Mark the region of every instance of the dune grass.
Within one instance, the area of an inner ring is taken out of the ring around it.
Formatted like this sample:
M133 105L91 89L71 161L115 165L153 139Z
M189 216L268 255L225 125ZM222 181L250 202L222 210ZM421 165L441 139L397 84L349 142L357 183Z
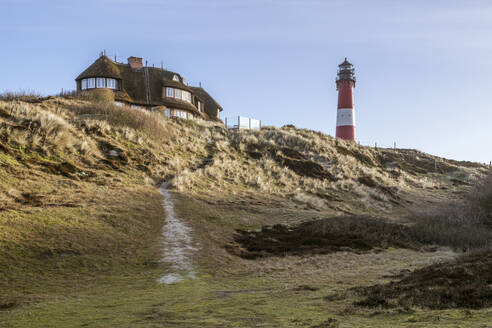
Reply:
M481 181L458 202L453 202L442 204L427 213L423 213L415 214L416 221L412 226L410 231L414 238L424 243L433 243L452 247L461 251L469 251L475 249L486 248L492 246L492 176L489 175Z
M409 205L455 197L469 187L452 181L471 183L483 174L485 168L442 160L437 165L434 157L418 152L418 157L402 151L378 150L339 141L317 132L290 128L235 132L227 131L218 123L169 120L153 114L73 97L41 99L32 102L15 97L0 99L0 327L113 326L172 327L267 326L272 327L319 326L333 317L343 326L378 326L405 325L406 320L417 320L433 325L428 313L409 314L362 312L347 307L352 300L326 301L325 295L360 283L370 284L395 271L421 266L433 261L454 256L447 253L431 254L391 249L381 254L357 255L343 253L310 259L294 257L247 262L228 253L224 246L231 241L235 229L259 229L262 225L285 224L292 225L340 214L370 213L397 219ZM156 185L172 178L177 204L176 211L193 225L203 249L196 260L200 269L199 278L176 286L158 286L154 280L166 269L159 264L158 237L164 214ZM442 320L451 326L461 320L470 325L482 322L486 312L475 312L473 317L464 319L459 311L442 313ZM293 289L306 284L315 286L320 290L308 292ZM305 172L305 168L316 168L316 175ZM249 291L268 289L273 292Z

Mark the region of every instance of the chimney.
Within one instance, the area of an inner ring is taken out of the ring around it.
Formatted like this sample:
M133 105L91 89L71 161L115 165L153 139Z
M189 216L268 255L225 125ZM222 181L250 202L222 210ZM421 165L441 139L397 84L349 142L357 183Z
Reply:
M143 68L142 59L143 58L137 57L132 56L128 58L128 63L132 69L139 69Z

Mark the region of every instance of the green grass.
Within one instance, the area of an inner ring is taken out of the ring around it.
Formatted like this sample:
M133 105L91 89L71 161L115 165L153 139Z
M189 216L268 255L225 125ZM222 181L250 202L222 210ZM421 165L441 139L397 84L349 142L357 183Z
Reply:
M315 292L285 289L283 284L288 282L270 278L258 278L243 276L219 279L206 275L200 275L196 280L189 280L173 285L159 285L154 281L163 271L158 269L141 272L135 272L125 276L105 276L73 293L65 293L40 304L35 303L10 310L0 312L0 327L19 327L23 328L38 327L232 327L307 327L321 323L330 318L338 319L341 327L486 327L492 309L476 311L453 310L447 311L428 311L418 310L414 313L378 312L377 311L352 313L343 310L350 307L350 299L342 301L328 302L323 297L334 290L328 285ZM269 291L232 294L226 297L216 292L223 291L243 291L252 289L273 289Z

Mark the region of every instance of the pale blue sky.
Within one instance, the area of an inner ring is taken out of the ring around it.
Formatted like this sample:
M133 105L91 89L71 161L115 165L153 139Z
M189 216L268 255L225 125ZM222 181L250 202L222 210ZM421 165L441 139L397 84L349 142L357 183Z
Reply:
M334 82L338 65L346 55L355 66L358 79L355 95L358 140L363 144L391 146L395 140L399 147L414 148L449 158L489 162L492 158L492 1L414 0L373 0L322 1L318 0L96 0L73 1L67 0L0 0L0 31L2 38L0 57L0 91L28 89L50 94L75 87L74 78L97 58L100 51L106 49L108 55L122 61L131 55L140 56L159 67L162 59L167 68L180 73L192 83L200 82L225 107L222 116L242 115L261 119L267 125L293 124L335 135L337 93Z

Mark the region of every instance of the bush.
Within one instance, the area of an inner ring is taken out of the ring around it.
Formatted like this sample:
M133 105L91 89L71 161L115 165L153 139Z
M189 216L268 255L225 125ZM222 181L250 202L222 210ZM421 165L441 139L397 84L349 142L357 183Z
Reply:
M483 183L479 184L472 194L471 202L475 204L475 207L477 207L482 220L488 228L492 229L492 174L485 179Z
M423 243L433 243L465 251L472 249L488 247L492 244L492 176L488 176L483 182L478 184L468 195L461 204L449 204L429 214L420 216L411 228L411 234L418 240Z
M32 90L27 91L23 90L15 92L9 91L0 94L0 100L7 101L11 101L18 100L22 101L33 102L37 101L42 97L38 93Z
M112 90L108 89L93 89L95 90L85 91L81 91L76 93L76 98L83 100L101 104L111 104L114 102L115 98L114 93Z
M135 109L125 106L118 106L111 103L94 103L90 104L76 105L70 107L70 110L79 116L82 116L87 119L94 119L108 122L110 125L128 127L136 130L141 131L151 137L160 138L169 137L169 131L164 127L164 122L158 114L150 112L146 110Z

